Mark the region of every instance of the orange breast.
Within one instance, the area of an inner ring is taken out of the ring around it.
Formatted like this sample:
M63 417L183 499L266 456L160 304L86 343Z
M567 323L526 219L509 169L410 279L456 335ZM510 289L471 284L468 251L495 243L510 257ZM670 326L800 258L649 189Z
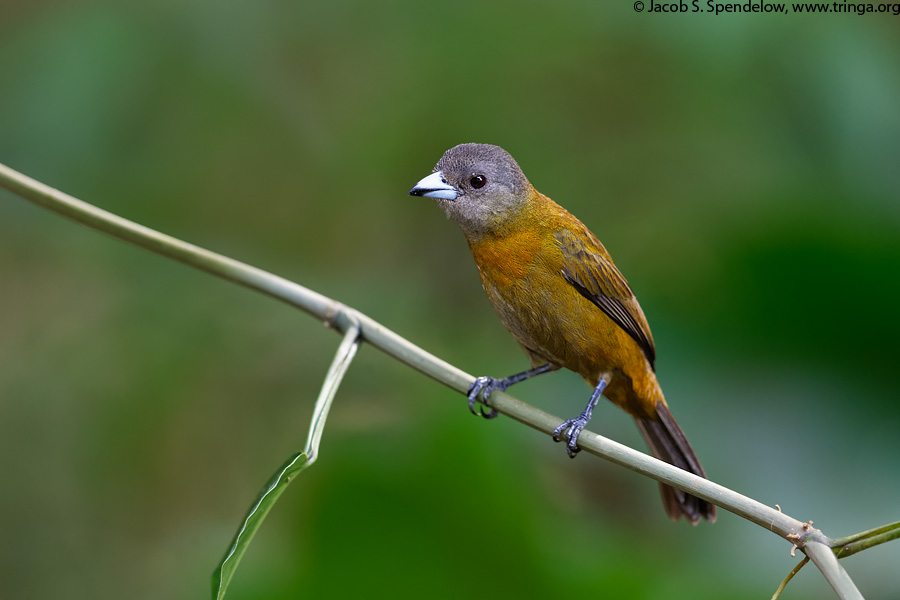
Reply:
M536 258L542 249L542 241L536 230L518 232L501 237L489 237L469 246L483 279L487 276L493 285L502 288L508 288L523 280L535 263Z

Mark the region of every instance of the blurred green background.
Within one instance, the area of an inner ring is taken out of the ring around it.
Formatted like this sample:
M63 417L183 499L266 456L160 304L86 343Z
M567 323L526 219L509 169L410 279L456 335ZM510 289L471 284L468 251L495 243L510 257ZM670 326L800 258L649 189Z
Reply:
M900 398L896 349L900 325L900 19L887 15L654 15L634 12L632 2L270 2L94 2L5 2L0 21L0 162L124 217L280 274L357 308L470 374L508 375L527 363L486 302L462 236L431 201L405 196L450 145L472 141L500 144L514 155L535 186L575 213L603 240L640 298L656 337L658 374L672 408L712 479L840 536L900 519ZM211 575L255 493L284 459L303 445L312 404L340 337L302 313L251 292L96 234L0 191L0 592L3 598L205 598ZM668 522L653 482L588 456L570 462L561 447L506 418L487 423L468 414L462 397L364 346L339 392L317 464L283 495L236 574L229 598L363 597L544 598L554 594L624 598L768 598L794 563L783 540L723 511L714 526ZM900 597L900 542L855 555L844 563L868 599ZM562 417L580 412L590 391L574 373L556 373L515 388L514 394ZM604 402L591 429L643 450L637 430L626 415ZM787 600L831 597L819 573L809 566L788 587Z

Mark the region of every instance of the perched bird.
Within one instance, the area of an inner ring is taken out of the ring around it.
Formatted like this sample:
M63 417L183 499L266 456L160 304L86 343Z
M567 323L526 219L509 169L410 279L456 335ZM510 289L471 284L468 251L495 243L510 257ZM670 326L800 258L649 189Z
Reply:
M514 159L501 147L483 144L463 144L447 150L432 172L409 191L409 195L433 198L464 233L477 266L487 296L505 326L522 347L533 368L503 379L479 377L468 391L471 412L480 392L485 403L494 390L502 390L525 379L564 367L581 375L594 390L586 409L577 417L564 422L553 432L556 442L565 431L569 456L576 456L578 435L588 423L601 394L633 416L653 455L686 471L706 477L686 437L669 410L654 372L655 346L641 306L602 244L583 223L531 185ZM694 525L702 518L715 521L715 507L707 501L661 484L662 497L667 514L675 521L683 516ZM482 415L490 419L498 413L480 408Z

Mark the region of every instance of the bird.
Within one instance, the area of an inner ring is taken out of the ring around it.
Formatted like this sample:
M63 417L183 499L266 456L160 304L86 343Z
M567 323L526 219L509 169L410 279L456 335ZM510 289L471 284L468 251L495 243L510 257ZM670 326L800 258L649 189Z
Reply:
M532 368L505 378L477 377L468 391L469 410L475 413L475 403L481 393L481 415L488 419L498 416L495 409L484 410L491 393L541 374L565 368L577 373L594 389L583 413L558 425L552 436L558 442L564 433L567 453L573 459L578 451L578 436L590 420L601 394L633 417L653 456L700 477L707 477L682 430L670 412L655 373L656 350L647 320L632 290L601 242L580 220L533 187L512 155L497 145L465 143L446 150L430 174L420 180L407 194L433 199L463 232L477 267L486 295L502 322L524 351ZM702 518L713 523L717 514L713 503L660 483L664 509L673 522L683 517L695 526Z

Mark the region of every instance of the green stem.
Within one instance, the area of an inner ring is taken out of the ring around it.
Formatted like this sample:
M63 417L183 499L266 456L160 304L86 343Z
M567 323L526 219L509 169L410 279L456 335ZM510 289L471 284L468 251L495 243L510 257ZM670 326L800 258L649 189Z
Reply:
M900 538L900 527L895 527L891 529L880 533L875 533L852 542L841 544L834 543L833 546L835 554L838 558L844 558L866 549L872 547Z
M466 392L475 378L428 353L362 313L285 279L137 224L77 199L0 165L0 185L34 203L105 234L267 294L297 307L341 331L358 322L362 339L391 356L460 392ZM806 534L800 522L770 507L709 481L584 429L579 438L579 446L585 451L708 500L782 536ZM540 410L501 392L494 392L491 397L491 407L549 436L563 419Z
M858 590L852 580L843 568L828 545L818 542L809 542L803 547L803 551L821 571L828 582L841 600L863 600L863 596Z
M425 351L362 313L304 287L264 271L134 223L74 198L0 164L0 186L38 205L105 234L264 293L301 309L343 332L358 324L361 339L403 363L464 394L474 380L472 376ZM820 532L770 507L715 483L682 470L586 430L579 436L579 446L583 450L709 501L802 546L806 544L814 546L831 545L831 541ZM549 435L562 420L502 392L495 392L491 397L491 407L530 427ZM813 558L829 581L842 581L838 563ZM853 584L843 581L844 588Z
M835 540L832 543L835 548L842 546L867 538L894 531L900 530L900 522L896 522L882 526Z
M771 599L772 600L777 600L787 585L791 580L810 560L809 556L805 556L789 573L776 590Z

